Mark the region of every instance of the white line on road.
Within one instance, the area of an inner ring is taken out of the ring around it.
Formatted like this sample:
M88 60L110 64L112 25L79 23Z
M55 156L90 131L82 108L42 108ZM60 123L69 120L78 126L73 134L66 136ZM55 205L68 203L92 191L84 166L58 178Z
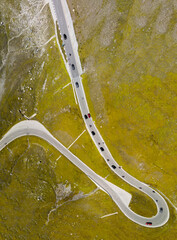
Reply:
M54 35L43 44L38 47L42 47L48 44L51 40L55 38L55 35Z
M69 83L65 85L62 89L66 88L67 86L71 84L71 82L69 82Z
M72 145L71 143L70 146L66 149L69 149L78 139L82 136L85 131L86 133L86 129L73 141Z
M71 82L69 82L69 83L65 85L65 86L58 89L54 94L54 95L58 93L58 92L62 90L71 84Z
M38 113L35 113L29 117L30 120L34 118L37 114Z
M47 81L47 77L45 80L42 88L43 92L44 92L46 85Z
M113 213L109 214L108 214L101 217L99 218L103 218L107 217L118 214L118 212Z
M86 133L86 129L72 142L67 148L67 149L71 149L69 148L82 136L85 131ZM62 155L61 155L56 159L55 164L56 164L59 159L60 159Z

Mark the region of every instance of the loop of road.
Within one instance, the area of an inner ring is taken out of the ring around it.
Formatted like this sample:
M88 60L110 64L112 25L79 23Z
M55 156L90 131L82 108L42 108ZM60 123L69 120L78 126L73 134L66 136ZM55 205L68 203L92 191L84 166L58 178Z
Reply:
M127 173L114 159L94 123L90 114L82 82L81 76L82 72L81 65L77 49L77 44L72 23L72 21L66 0L50 0L49 4L51 9L52 16L54 12L58 24L67 60L69 74L76 93L80 109L87 129L92 139L101 155L114 173L129 184L148 195L155 203L157 208L157 214L150 218L144 217L137 214L128 207L131 197L123 190L98 175L80 160L65 147L54 137L49 132L39 121L29 120L22 121L13 126L3 137L0 141L0 152L7 144L20 137L30 135L39 137L45 140L55 147L58 150L75 165L80 169L98 186L104 191L110 195L110 196L124 214L132 221L142 226L152 228L163 226L169 220L169 209L167 204L163 197L156 191Z
M82 71L80 59L78 54L77 43L73 25L72 20L66 0L50 0L49 3L54 20L57 21L66 57L67 57L66 61L67 67L71 80L74 87L79 105L86 127L90 135L98 150L108 165L114 172L116 174L125 181L134 187L148 195L155 203L157 207L157 214L151 218L146 218L135 213L126 205L119 202L118 205L119 207L126 216L133 221L143 226L150 227L159 227L163 225L168 221L169 217L169 209L167 204L163 197L154 190L147 185L141 182L135 178L130 175L124 170L117 163L114 159L100 134L93 121L89 110L83 86L81 77Z
M161 195L156 192L146 185L140 182L132 177L132 178L138 182L140 186L142 186L144 192L150 196L155 202L158 209L163 208L162 212L158 210L157 215L150 218L146 218L139 215L133 212L128 206L131 199L127 192L119 188L97 174L73 154L54 137L42 124L37 121L33 120L24 120L14 125L3 137L0 141L0 151L10 143L16 139L25 136L34 136L39 137L43 139L49 143L59 151L76 166L90 178L99 188L107 193L121 210L128 218L137 223L143 226L150 227L159 227L163 225L167 222L169 215L168 207ZM152 225L147 225L146 222L152 222ZM124 171L124 174L129 175L122 169L120 169ZM135 187L135 186L131 183Z

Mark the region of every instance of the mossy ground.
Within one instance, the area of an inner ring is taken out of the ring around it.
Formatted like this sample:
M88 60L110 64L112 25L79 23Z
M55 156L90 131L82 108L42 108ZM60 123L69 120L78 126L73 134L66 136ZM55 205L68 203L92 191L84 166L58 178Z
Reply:
M79 45L79 52L84 70L83 82L91 112L94 120L116 161L124 167L130 174L160 190L176 205L177 201L176 196L177 169L176 160L176 113L175 109L177 92L176 53L176 40L175 30L176 8L171 1L164 1L164 5L157 1L146 1L140 5L139 1L119 0L92 1L70 0L69 4ZM163 227L156 229L147 229L137 225L126 218L117 207L107 194L99 190L94 192L96 186L79 170L64 157L58 158L61 154L43 140L33 137L24 137L13 142L1 152L0 157L0 235L0 239L103 239L107 240L114 239L140 239L175 239L177 230L176 225L176 214L173 207L169 204L171 217L168 223ZM18 29L13 30L15 24L24 29L20 22L24 22L26 14L22 15L23 3L28 10L29 2L24 0L19 4L14 1L8 1L9 7L5 8L6 1L2 1L0 17L2 21L0 50L3 49L2 60L5 64L1 71L1 76L6 78L4 92L1 102L0 113L0 130L1 136L13 125L23 119L18 109L28 117L36 113L35 119L39 121L60 141L67 147L72 143L85 128L79 109L75 103L71 84L63 89L70 81L56 43L55 36L46 44L48 40L54 35L54 27L48 6L43 9L42 18L37 22L38 30L33 25L20 36L7 44L10 39L19 34ZM77 156L97 173L131 193L133 197L131 204L131 208L141 215L152 216L156 210L152 201L143 194L131 187L115 176L98 153L87 132L85 132L70 149ZM43 5L42 1L37 8L31 0L31 16L35 16L35 8L39 10ZM105 218L99 217L117 211L117 215ZM49 26L40 33L36 32L43 26ZM33 38L38 36L45 36L44 40ZM59 190L60 183L65 189ZM6 62L3 56L8 53ZM46 23L39 26L40 22Z
M73 16L79 47L80 56L85 72L83 76L83 82L92 115L103 137L116 160L120 164L131 174L140 180L147 183L163 192L173 203L176 206L177 201L176 196L176 184L177 180L176 171L177 167L176 160L176 113L175 106L177 101L176 96L176 84L177 80L176 63L176 46L177 39L175 34L176 30L176 7L173 2L165 1L164 4L147 1L140 5L139 1L97 1L96 4L93 0L89 3L92 7L88 12L88 5L81 1L79 5L73 0L70 5L71 11ZM162 232L159 237L160 239L173 238L177 230L174 224L176 221L176 214L172 209L170 223L163 228L166 229L171 228L171 222L173 230L164 236ZM142 209L140 202L143 206L144 196L139 196L134 192L134 203L138 200L139 204L130 205L134 210L140 213ZM114 31L105 27L106 22L116 12ZM146 202L146 206L147 214L153 208L151 204ZM140 239L148 239L145 231ZM107 11L108 5L111 12ZM156 231L161 233L162 229ZM110 5L114 6L111 10Z

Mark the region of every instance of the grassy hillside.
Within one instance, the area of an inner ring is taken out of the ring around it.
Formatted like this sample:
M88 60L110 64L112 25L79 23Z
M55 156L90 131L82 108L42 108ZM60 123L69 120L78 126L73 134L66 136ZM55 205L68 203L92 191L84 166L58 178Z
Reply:
M176 144L177 137L176 130L176 126L177 80L176 62L177 38L177 24L176 20L177 12L177 7L174 1L99 1L80 2L74 0L69 1L79 44L79 49L82 65L85 70L83 77L84 87L86 91L93 118L116 160L131 174L139 179L160 190L177 206L176 189L177 176L176 174L177 166L176 157L177 153ZM167 238L172 239L177 230L175 226L176 220L176 213L173 207L171 207L171 219L172 223L165 227L155 231L159 233L159 238L163 239ZM137 205L131 207L138 212L141 212L141 207ZM161 230L171 228L171 233L168 232L160 234ZM139 239L147 239L146 233ZM138 199L140 203L144 201L138 197L134 202Z
M177 135L176 129L177 75L176 69L177 27L176 19L177 9L176 1L160 0L155 1L121 0L92 0L88 1L80 0L68 0L79 45L79 52L84 71L83 82L91 112L96 124L117 162L121 164L128 172L142 181L161 191L177 206L176 188L177 176L176 149ZM97 189L95 185L79 170L51 146L42 140L34 137L24 137L9 144L0 154L0 239L62 239L95 239L114 240L132 239L136 234L136 239L174 239L177 231L175 209L169 204L171 217L168 223L163 227L156 229L146 229L133 223L124 216L107 194ZM16 123L24 119L23 114L29 117L35 114L33 118L43 123L52 134L67 147L86 129L78 107L75 102L71 83L56 42L54 26L48 5L43 1L24 0L20 1L2 0L0 8L0 125L0 137ZM84 132L70 150L97 173L130 192L133 197L130 207L135 211L146 216L151 216L156 213L155 204L147 197L117 178L107 166L97 151L87 132ZM100 217L113 212L118 212L117 215L105 218Z

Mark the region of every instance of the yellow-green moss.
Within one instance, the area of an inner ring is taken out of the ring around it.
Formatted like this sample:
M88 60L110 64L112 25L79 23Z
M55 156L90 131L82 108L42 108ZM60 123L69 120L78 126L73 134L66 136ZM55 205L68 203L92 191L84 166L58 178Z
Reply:
M83 77L83 82L90 110L97 126L115 159L128 172L140 180L162 191L175 205L177 201L176 196L176 113L177 77L175 65L175 59L176 47L173 35L176 13L174 9L166 34L157 33L156 24L157 18L163 6L159 5L152 13L152 8L143 13L147 20L146 25L142 28L137 25L137 19L142 16L143 5L138 0L132 1L119 0L115 1L103 1L99 4L93 0L94 7L88 9L88 2L71 0L69 3L74 21L82 65L85 70ZM163 227L155 229L147 229L132 222L125 217L107 194L99 190L88 196L96 187L85 175L64 157L58 158L61 154L43 140L33 137L17 139L2 151L0 155L0 174L1 182L0 189L1 193L0 202L0 238L5 239L102 239L131 239L135 237L140 240L153 239L175 239L176 233L176 213L170 205L170 212L171 216L169 222ZM41 57L37 57L36 49L16 55L15 63L7 72L6 91L1 102L0 129L1 136L12 126L22 119L19 109L28 116L37 113L35 119L43 123L52 134L67 147L72 143L85 128L79 109L75 103L71 84L62 89L70 80L54 38L47 44ZM155 205L148 197L128 185L122 180L115 176L101 157L86 131L70 149L77 156L97 173L131 193L133 197L130 207L137 213L148 216L155 214ZM56 208L56 201L55 190L59 184L71 185L71 193L68 197L61 200L57 209L50 214L50 221L46 224L49 211ZM104 46L100 38L107 21L117 24L113 32L107 31L108 35L111 39L109 45ZM99 218L103 215L118 211L118 214L110 217ZM51 28L51 37L54 33L54 26L50 16L49 24ZM83 192L78 200L73 200L73 196ZM115 7L109 11L105 10L110 3ZM11 35L10 29L7 28L7 38ZM93 25L86 21L95 19ZM116 16L110 20L109 16Z

